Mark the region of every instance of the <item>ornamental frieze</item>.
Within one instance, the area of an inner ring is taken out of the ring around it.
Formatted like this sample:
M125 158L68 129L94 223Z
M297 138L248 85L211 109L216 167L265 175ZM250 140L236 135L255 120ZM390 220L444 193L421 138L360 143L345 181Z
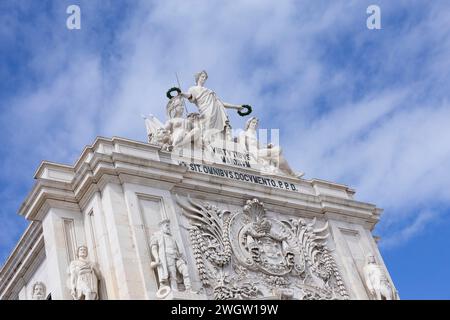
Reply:
M184 201L177 197L183 215L187 218L189 234L196 268L201 282L204 293L217 299L258 299L269 298L292 299L348 299L348 293L334 259L326 244L329 236L327 223L318 228L315 218L309 222L303 219L276 219L268 215L263 203L257 199L248 200L243 208L234 212L222 209L210 204L188 198Z

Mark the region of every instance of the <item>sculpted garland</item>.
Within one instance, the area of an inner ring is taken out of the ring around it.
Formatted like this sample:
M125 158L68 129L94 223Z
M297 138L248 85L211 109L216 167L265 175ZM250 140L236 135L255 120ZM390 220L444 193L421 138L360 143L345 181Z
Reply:
M248 299L269 298L292 299L348 299L347 291L332 255L326 245L326 241L329 235L327 222L322 228L317 228L315 219L308 223L302 219L276 220L267 215L263 204L258 199L248 200L242 211L232 212L220 209L210 204L192 200L189 196L186 203L178 198L177 202L182 207L182 213L189 221L188 228L197 270L205 293L217 299Z

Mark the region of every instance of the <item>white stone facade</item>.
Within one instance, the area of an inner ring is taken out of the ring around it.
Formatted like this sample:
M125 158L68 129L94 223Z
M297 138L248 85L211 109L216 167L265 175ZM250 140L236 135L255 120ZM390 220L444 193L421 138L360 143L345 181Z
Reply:
M281 259L279 270L273 274L289 274L287 285L272 286L262 282L248 292L236 287L240 293L230 298L266 299L287 298L322 298L326 296L306 294L301 283L313 283L314 276L305 276L304 271L289 272L298 264L299 251L307 254L306 249L295 249L290 235L282 221L302 219L318 236L328 234L324 241L336 272L316 281L326 286L329 278L332 295L326 297L340 299L372 299L364 278L365 257L372 253L397 297L397 294L371 232L378 221L382 210L373 205L354 200L354 191L346 186L319 180L307 180L296 177L275 175L270 176L276 186L259 179L261 173L253 169L224 164L212 164L205 168L201 162L191 164L188 159L183 163L156 145L119 138L97 138L93 145L86 148L73 167L44 161L35 174L36 183L18 211L30 224L0 272L0 299L32 299L32 285L39 280L46 285L46 293L53 299L72 299L69 280L69 265L76 257L78 247L84 245L88 248L90 260L97 264L99 272L98 299L158 299L161 292L157 273L152 266L151 236L160 230L159 223L166 218L170 220L171 235L176 242L188 268L189 277L192 283L192 292L184 292L182 284L179 292L170 292L164 299L211 299L219 297L213 293L218 288L214 274L209 274L209 286L203 284L190 229L195 221L189 218L189 199L204 206L210 205L217 208L219 220L229 214L234 220L230 222L231 250L205 249L223 256L229 255L231 260L224 263L224 269L232 279L238 271L253 277L271 276L271 256L266 252L268 264L239 260L237 251L241 248L244 255L249 254L244 247L251 241L258 252L258 236L249 237L252 222L250 213L245 217L244 206L255 199L264 206L263 238L276 246L292 247L295 264L282 265L284 260L275 252L272 259ZM269 235L271 231L286 235L283 241L278 235ZM206 270L213 265L203 257ZM231 178L225 171L238 175L241 179ZM232 287L233 283L224 283L225 287ZM206 170L213 167L216 172Z

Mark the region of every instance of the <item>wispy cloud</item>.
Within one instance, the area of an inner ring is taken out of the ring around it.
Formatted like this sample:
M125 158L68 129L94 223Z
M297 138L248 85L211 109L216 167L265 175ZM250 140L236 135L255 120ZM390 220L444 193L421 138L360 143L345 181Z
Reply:
M185 91L193 82L193 73L205 68L210 74L207 85L226 101L251 104L263 127L280 128L282 147L292 165L307 175L349 184L357 189L357 198L386 208L379 230L382 236L400 231L406 241L421 229L415 223L429 221L434 214L424 209L429 202L439 202L450 208L448 164L450 160L450 111L448 90L450 59L449 3L444 1L377 1L382 8L383 30L370 32L366 27L366 8L372 1L241 1L237 2L209 1L138 1L126 4L115 1L82 1L82 31L65 30L65 4L60 2L45 6L33 1L32 7L10 2L3 15L11 33L0 32L2 56L11 63L9 69L0 69L1 76L12 80L1 91L0 134L9 139L0 146L1 162L0 185L14 194L14 199L1 214L1 218L17 222L19 228L1 227L6 238L0 244L0 251L9 250L23 225L13 215L31 185L31 177L41 159L73 163L84 145L91 143L97 135L118 136L145 141L145 128L139 115L152 113L164 119L165 91L176 84L175 71ZM234 128L242 126L245 120L230 113Z
M413 221L408 224L402 229L396 231L395 233L388 236L381 242L381 246L386 249L391 249L402 245L413 237L422 232L434 222L438 217L438 213L430 211L422 211L415 217Z

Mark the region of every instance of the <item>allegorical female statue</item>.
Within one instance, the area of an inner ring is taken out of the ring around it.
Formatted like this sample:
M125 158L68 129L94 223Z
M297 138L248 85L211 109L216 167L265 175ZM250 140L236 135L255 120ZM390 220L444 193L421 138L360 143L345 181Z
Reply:
M35 282L32 287L32 300L45 300L46 296L46 287L44 283L39 281L37 282Z
M97 268L95 263L88 260L88 250L86 246L80 246L77 250L77 259L71 262L69 267L70 277L71 294L74 300L98 300L98 283L100 274Z
M215 135L224 131L228 117L226 113L225 108L240 110L243 109L243 105L236 105L224 102L219 99L214 91L213 91L203 86L208 77L207 72L205 71L201 71L195 75L196 85L189 88L187 93L182 92L180 95L186 98L197 106L199 110L203 133L203 135L208 140Z
M282 155L281 148L270 143L265 146L261 146L258 141L257 134L257 129L259 121L257 117L252 117L247 120L244 131L239 136L238 140L244 149L248 151L253 160L257 163L275 168L288 175L296 177L301 176L293 171L286 160Z

